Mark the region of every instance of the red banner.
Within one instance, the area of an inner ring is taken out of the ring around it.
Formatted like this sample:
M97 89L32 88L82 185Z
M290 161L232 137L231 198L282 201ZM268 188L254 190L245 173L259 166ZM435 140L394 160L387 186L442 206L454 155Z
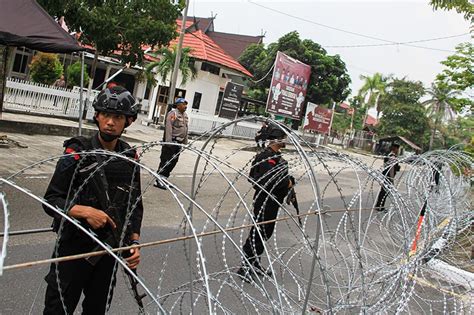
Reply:
M332 110L327 108L323 108L316 105L312 103L308 103L307 106L304 124L303 126L304 130L311 130L326 134L328 133L331 121L332 115Z
M305 98L311 71L311 67L278 51L275 63L270 89L267 101L266 111L281 116L297 119L301 119L303 103Z

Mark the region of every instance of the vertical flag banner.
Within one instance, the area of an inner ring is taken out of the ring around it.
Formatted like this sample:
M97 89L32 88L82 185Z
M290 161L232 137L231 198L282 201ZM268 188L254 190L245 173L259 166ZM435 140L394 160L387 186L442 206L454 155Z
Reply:
M332 115L332 110L327 108L323 108L312 103L308 102L303 127L304 130L311 130L326 134L328 133L331 121Z
M281 116L288 117L294 119L299 119L301 118L303 103L305 98L311 71L311 67L278 51L275 63L271 83L269 95L268 95L266 111Z

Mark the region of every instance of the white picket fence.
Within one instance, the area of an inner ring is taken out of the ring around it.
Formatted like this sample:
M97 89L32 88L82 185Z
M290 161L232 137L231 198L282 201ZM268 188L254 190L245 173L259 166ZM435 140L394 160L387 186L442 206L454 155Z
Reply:
M17 79L7 78L4 99L4 109L13 111L67 118L79 118L79 87L75 87L71 89L60 88ZM87 112L86 119L92 119L94 112L92 108L92 101L99 91L93 91L85 105ZM87 96L86 89L83 93L84 100Z
M221 118L216 116L198 112L194 111L190 111L188 114L189 118L189 131L194 133L201 134L206 132L220 125L226 124L231 121L229 119ZM256 133L261 127L259 123L243 121L230 125L220 134L224 136L243 138L250 139L254 139Z

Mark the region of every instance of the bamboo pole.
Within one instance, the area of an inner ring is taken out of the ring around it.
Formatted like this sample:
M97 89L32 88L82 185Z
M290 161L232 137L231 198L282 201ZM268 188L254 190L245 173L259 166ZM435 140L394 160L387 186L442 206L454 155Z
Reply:
M101 256L108 253L104 250L93 252L91 252L42 260L33 261L11 265L2 267L4 271L27 268L45 264L63 262L97 256ZM193 235L184 236L162 240L149 242L136 245L127 246L111 249L113 253L132 249L162 245L180 241L188 240L195 237ZM255 225L260 225L290 220L311 215L317 215L320 213L316 211L303 214L290 216L286 216L272 220L257 222ZM247 228L251 228L254 224L246 224L248 225L243 225L226 229L222 231L220 230L216 230L202 233L195 235L198 237L202 237L214 235L226 232L230 232ZM319 214L326 214L340 212L366 210L372 210L372 208L362 208L360 209L340 209L323 211Z

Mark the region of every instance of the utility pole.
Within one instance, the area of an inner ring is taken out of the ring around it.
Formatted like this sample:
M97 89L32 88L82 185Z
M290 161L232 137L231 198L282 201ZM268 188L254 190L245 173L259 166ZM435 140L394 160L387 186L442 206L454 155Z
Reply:
M174 95L175 95L177 79L179 70L181 55L183 41L186 28L186 23L187 15L189 4L189 0L186 0L185 7L183 11L182 24L180 33L178 43L176 50L176 56L170 84L170 88L168 96L168 104L167 113L171 109L171 105L174 104Z
M336 102L333 101L333 103L331 117L330 123L328 131L328 137L332 136L331 135L331 131L333 123L334 114L335 110Z
M84 51L80 51L81 65L80 85L79 102L79 119L78 136L82 136L82 122L84 106L84 101L83 97L84 89Z
M189 0L186 0L185 7L183 11L182 24L179 38L178 43L176 50L176 56L170 84L170 88L168 96L168 101L167 114L171 109L171 107L174 102L174 98L176 87L176 85L181 57L182 46L184 38L186 27L186 23L187 15L189 4ZM192 263L189 266L189 272L190 280L189 284L190 288L190 300L191 314L194 314L194 297L193 272ZM190 261L193 261L193 244L191 241L189 244L188 254L190 258ZM193 220L192 205L191 203L188 212L191 224Z

